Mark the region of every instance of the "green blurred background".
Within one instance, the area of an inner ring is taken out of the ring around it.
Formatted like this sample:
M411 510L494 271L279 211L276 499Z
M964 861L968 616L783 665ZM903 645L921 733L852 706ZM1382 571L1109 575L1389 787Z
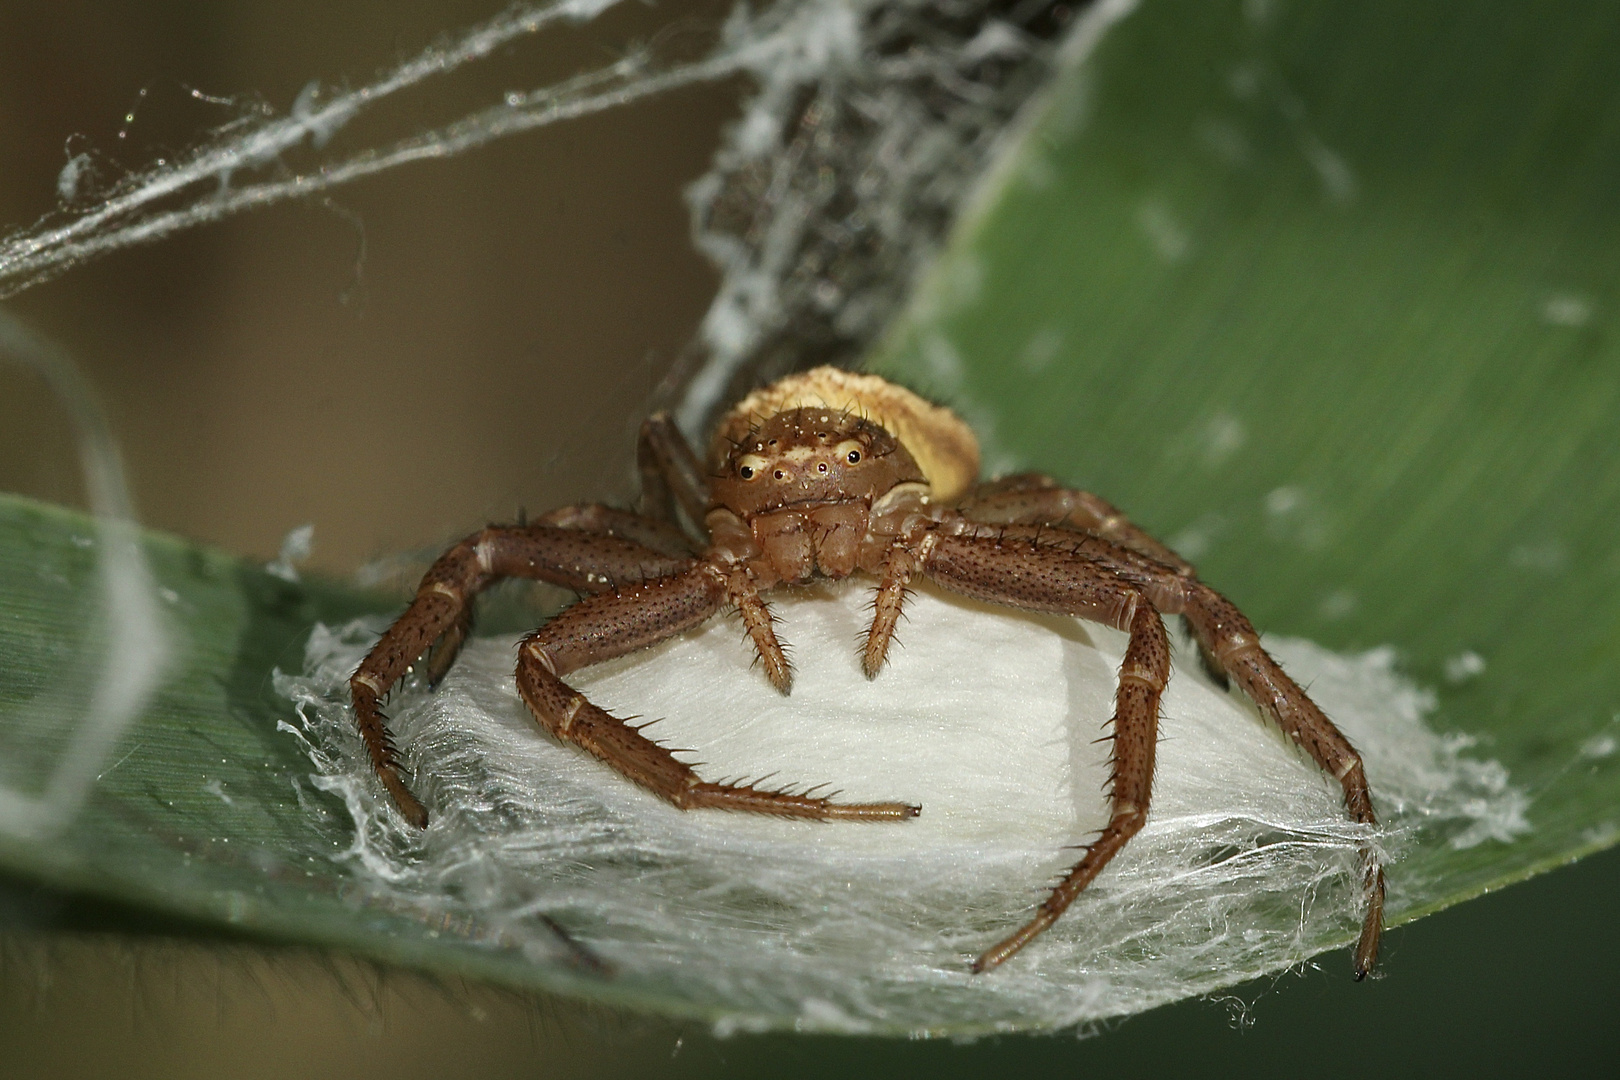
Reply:
M13 299L11 309L72 350L101 391L120 437L145 523L267 559L291 526L316 524L316 565L343 574L376 555L435 547L482 521L578 498L628 495L630 436L650 394L694 331L717 279L690 247L680 188L703 172L741 85L697 89L509 141L457 160L399 170L316 203L280 207L103 260ZM1312 971L1144 1015L1094 1037L1006 1038L966 1046L779 1036L714 1041L701 1031L374 969L343 959L171 936L172 926L111 935L104 926L137 927L128 914L6 886L0 947L0 1074L184 1076L815 1075L835 1070L907 1075L993 1072L1248 1075L1357 1072L1404 1075L1610 1074L1620 1057L1613 1015L1620 998L1620 935L1612 926L1620 853L1613 852L1391 933L1381 981L1353 987L1337 954ZM287 106L310 78L356 82L496 8L472 3L210 4L158 2L138 6L17 2L0 7L0 222L25 225L54 206L56 178L70 151L104 154L105 177L173 151L235 114L190 92ZM417 100L402 132L601 61L681 15L725 10L631 6L595 24L517 47ZM74 504L82 499L68 427L36 383L0 367L0 488Z

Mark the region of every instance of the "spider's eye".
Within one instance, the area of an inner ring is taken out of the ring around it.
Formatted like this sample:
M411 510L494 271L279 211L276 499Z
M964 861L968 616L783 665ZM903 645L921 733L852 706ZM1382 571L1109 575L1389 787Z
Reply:
M836 449L835 453L842 457L848 464L854 465L863 460L864 455L859 443L853 439L842 442Z
M763 458L757 455L750 454L741 459L737 468L737 474L740 479L747 481L756 478L764 468L765 462Z
M846 459L849 464L858 464L862 457L860 450L851 450L847 455Z

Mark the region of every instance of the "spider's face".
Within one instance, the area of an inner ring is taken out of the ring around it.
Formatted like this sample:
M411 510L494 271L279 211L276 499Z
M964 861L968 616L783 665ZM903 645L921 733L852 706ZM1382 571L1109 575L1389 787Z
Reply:
M915 461L894 436L877 424L850 414L809 406L778 413L753 430L734 447L711 486L715 503L747 517L796 505L859 501L869 505L899 483L925 481Z

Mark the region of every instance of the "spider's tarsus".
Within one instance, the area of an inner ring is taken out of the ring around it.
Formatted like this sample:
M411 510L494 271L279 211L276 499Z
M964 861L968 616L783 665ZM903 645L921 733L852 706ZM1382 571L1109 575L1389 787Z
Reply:
M409 790L397 773L391 768L388 772L381 774L385 786L389 792L397 809L408 824L418 830L426 830L430 816L426 809Z

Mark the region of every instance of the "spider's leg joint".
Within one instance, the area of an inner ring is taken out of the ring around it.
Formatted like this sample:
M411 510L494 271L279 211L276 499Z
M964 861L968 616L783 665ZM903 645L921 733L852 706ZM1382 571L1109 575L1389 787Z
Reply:
M575 693L564 710L559 726L561 731L565 733L571 729L577 715L587 702L583 694Z
M524 644L523 648L527 655L544 667L549 674L556 675L555 663L546 649L538 641L531 639Z

